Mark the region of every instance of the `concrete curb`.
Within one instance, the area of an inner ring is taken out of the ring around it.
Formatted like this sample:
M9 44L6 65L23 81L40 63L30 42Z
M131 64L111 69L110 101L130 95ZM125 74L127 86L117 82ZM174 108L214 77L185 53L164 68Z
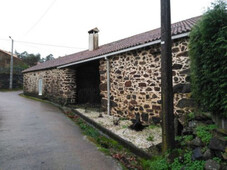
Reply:
M72 111L73 112L80 117L89 124L91 125L109 137L117 141L121 144L126 148L128 149L135 154L143 158L150 159L152 156L146 152L140 149L131 143L125 140L119 136L115 134L109 130L103 127L94 121L85 116L79 112L73 109L71 109Z
M128 149L133 153L138 156L144 158L149 159L153 156L140 149L131 143L125 140L119 136L115 134L109 130L103 127L94 121L85 116L79 112L70 107L62 106L56 103L52 102L48 100L46 100L40 99L47 103L51 104L57 107L64 113L65 110L64 107L72 111L72 112L80 117L90 125L92 126L103 133L105 135L106 135L111 138L117 141L121 144L126 148Z

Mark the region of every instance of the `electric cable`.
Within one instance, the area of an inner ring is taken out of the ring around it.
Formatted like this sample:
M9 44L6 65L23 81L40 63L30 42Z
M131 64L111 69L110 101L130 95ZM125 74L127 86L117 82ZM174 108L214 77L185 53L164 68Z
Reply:
M25 35L26 35L32 31L40 22L45 16L48 12L53 6L54 4L57 0L56 0L52 1L52 2L48 7L46 10L41 16L35 23L36 24L33 24L31 28L27 31Z

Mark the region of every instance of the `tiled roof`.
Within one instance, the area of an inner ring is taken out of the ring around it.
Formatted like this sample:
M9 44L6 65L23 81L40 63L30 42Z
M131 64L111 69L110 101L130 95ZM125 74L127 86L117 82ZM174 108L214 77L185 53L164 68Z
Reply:
M80 61L102 55L128 48L140 45L157 40L161 39L161 29L159 28L143 33L139 34L117 41L107 44L101 46L97 49L93 51L88 51L90 50L83 51L73 54L58 58L58 59L48 61L35 66L29 68L23 71L23 72L27 72L45 69L56 67L67 64L75 62ZM195 17L189 19L178 22L171 25L171 32L172 36L190 32L192 28L199 19L201 17Z
M0 49L0 52L2 52L10 56L11 56L11 53ZM17 55L14 54L13 56L14 58L18 58L19 59Z

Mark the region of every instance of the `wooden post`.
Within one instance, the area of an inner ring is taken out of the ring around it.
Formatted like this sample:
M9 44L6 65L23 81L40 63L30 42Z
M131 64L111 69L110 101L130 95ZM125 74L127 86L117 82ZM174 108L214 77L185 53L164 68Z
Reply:
M174 126L173 103L173 98L172 77L172 65L171 44L171 29L170 4L170 0L161 0L161 86L162 108L162 140L162 147L163 153L170 149L174 148L175 139Z

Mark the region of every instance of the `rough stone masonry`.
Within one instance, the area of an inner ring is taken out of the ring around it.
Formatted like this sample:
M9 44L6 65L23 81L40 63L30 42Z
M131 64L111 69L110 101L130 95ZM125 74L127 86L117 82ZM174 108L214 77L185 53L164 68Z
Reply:
M132 119L138 117L140 117L143 122L149 122L160 117L161 111L161 73L160 69L161 59L161 55L160 44L156 44L151 46L119 54L111 57L110 60L110 84L111 114L121 117L126 117ZM62 104L73 103L77 103L76 94L76 89L77 85L76 76L77 68L72 68L68 67L63 69L51 68L44 70L29 72L24 73L24 93L31 95L38 95L38 83L39 79L42 79L43 83L42 89L43 93L42 97ZM173 75L174 97L174 111L176 115L180 116L186 113L190 112L193 103L190 99L190 83L189 68L190 60L188 56L188 38L181 38L173 41L172 53L173 61ZM105 59L100 59L99 71L100 77L100 86L101 104L104 109L107 105L107 84L106 61Z
M42 91L43 93L42 98L46 98L53 101L61 104L74 103L75 103L76 95L76 78L75 74L76 74L75 70L69 69L68 68L62 69L54 69L42 70L34 72L30 72L26 73L23 75L24 83L24 93L28 95L37 96L39 88L38 87L38 82L41 78L43 83L42 87Z
M110 65L111 103L111 113L117 116L132 118L139 116L141 117L142 121L148 122L155 118L159 117L161 113L161 66L161 52L160 45L159 44L121 54L110 58ZM173 75L174 97L174 113L179 116L190 111L192 104L191 100L189 99L190 93L189 59L188 54L188 38L183 38L174 41L172 49L173 65ZM106 60L100 60L100 88L102 99L102 103L103 107L106 107L107 99L107 87Z

